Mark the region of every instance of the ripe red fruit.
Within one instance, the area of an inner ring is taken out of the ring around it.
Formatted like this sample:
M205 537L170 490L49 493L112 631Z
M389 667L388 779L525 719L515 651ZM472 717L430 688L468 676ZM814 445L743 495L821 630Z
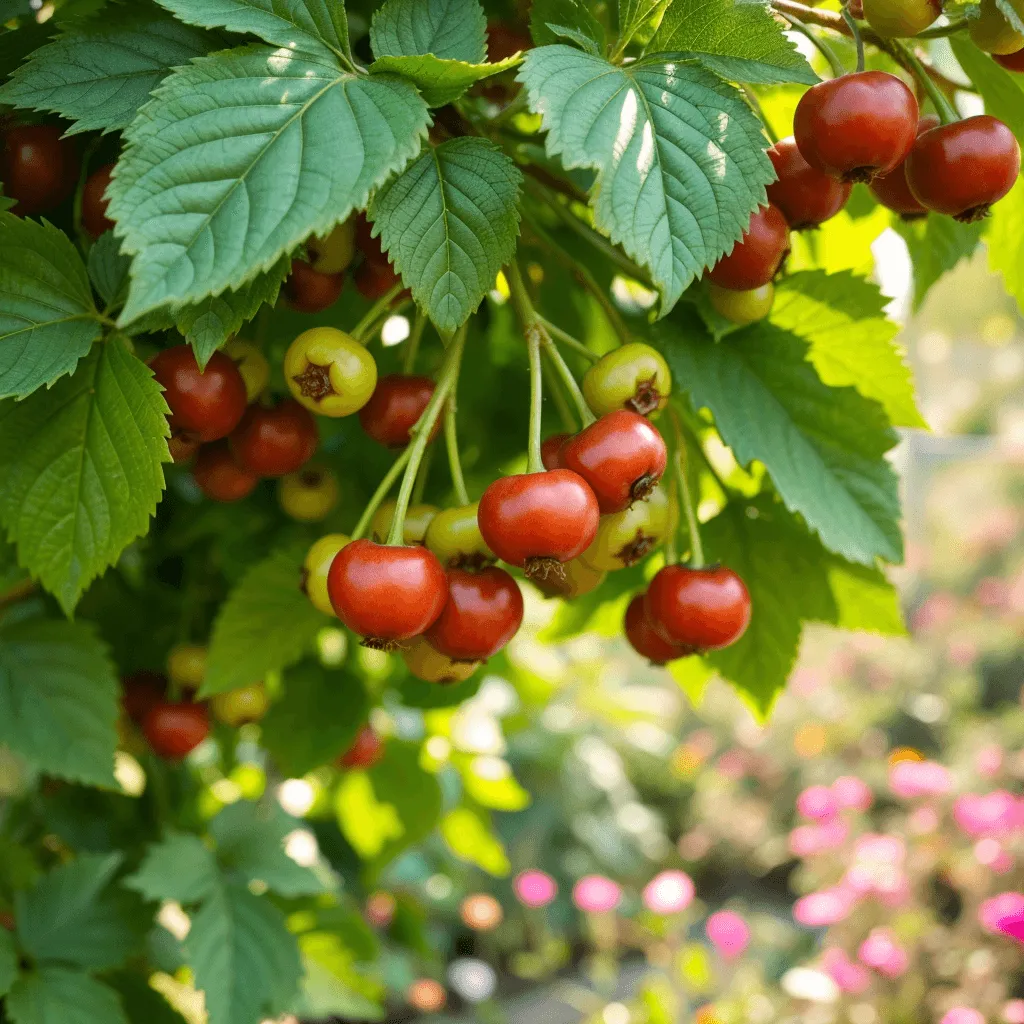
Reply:
M492 63L497 63L521 51L529 50L534 45L531 36L526 32L493 21L488 23L487 30L487 42L488 60Z
M238 425L246 409L247 397L244 381L235 363L223 352L215 352L208 362L204 371L200 371L191 346L183 344L160 351L149 363L155 378L164 387L164 397L171 411L169 423L173 433L181 433L205 443L225 437Z
M561 450L563 466L581 476L593 491L602 514L610 514L622 511L637 501L647 498L654 489L664 472L667 464L667 449L659 432L645 417L627 410L618 410L604 416L565 442Z
M926 215L927 211L913 195L907 182L907 162L905 159L901 164L889 173L876 177L869 185L871 191L882 205L899 214L903 219L910 220ZM917 131L918 136L940 124L939 118L934 115L927 115L920 118Z
M558 433L543 440L541 448L541 458L545 469L550 470L566 468L562 460L561 450L565 442L572 436L567 433Z
M404 448L411 440L410 431L423 413L435 390L435 383L427 377L398 374L389 374L379 379L371 397L358 413L361 426L370 437L389 448ZM442 424L439 416L431 435L432 441Z
M989 115L978 115L924 132L917 140L907 160L907 182L915 198L928 209L951 216L962 222L973 222L985 217L993 203L1004 197L1013 187L1021 168L1021 150L1015 136L1003 122Z
M379 762L384 753L384 743L371 726L367 724L361 727L348 750L338 758L336 763L339 767L347 769L367 769Z
M639 594L632 599L625 614L624 629L627 640L638 653L655 664L660 665L694 653L693 649L685 645L669 643L656 633L647 619L644 609L644 594Z
M259 482L259 476L240 465L233 454L226 439L201 448L192 471L195 481L204 494L212 500L224 503L236 502L245 498L253 491Z
M152 707L164 700L168 680L162 673L141 670L123 678L121 704L126 715L136 723L142 722Z
M62 139L60 129L52 125L25 125L12 127L6 132L0 169L4 195L18 202L12 212L21 215L32 215L49 211L65 200L74 189L78 173L78 159L74 142Z
M582 477L566 468L551 471L511 476L494 481L483 494L478 507L478 523L485 542L498 557L511 564L525 568L527 577L543 579L550 574L558 577L563 573L557 563L564 563L583 553L596 536L600 514L597 498Z
M367 259L360 266L353 275L353 280L358 291L365 298L372 301L380 299L398 283L400 279L393 267L388 261L378 262Z
M355 233L356 246L366 261L387 264L388 260L383 251L381 239L373 236L373 225L364 214L360 213L356 216Z
M720 287L745 291L758 288L772 281L790 249L788 224L785 217L775 206L769 205L754 212L747 229L728 255L722 257L705 276Z
M82 224L88 234L95 239L114 226L114 222L108 218L106 214L108 203L104 196L111 179L111 175L114 165L108 164L99 168L90 175L83 186L82 195Z
M365 646L384 649L424 633L435 622L442 611L448 594L447 580L444 571L435 555L423 546L389 546L361 539L344 546L335 558L329 571L327 585L331 602L340 620L354 632L363 637Z
M866 182L893 169L903 161L913 145L918 123L919 109L914 93L899 78L887 73L873 70L844 75L815 85L802 96L795 113L794 136L800 152L809 165L842 181Z
M713 650L728 646L740 638L748 626L751 613L750 596L741 578L733 571L722 566L694 569L679 565L668 565L660 570L651 581L644 599L644 611L651 628L665 641L690 647L697 651Z
M1024 73L1024 48L1013 53L1007 54L992 54L993 59L1004 68L1013 72Z
M487 659L503 648L520 628L524 612L523 596L514 579L504 569L490 567L475 573L457 569L448 571L448 598L440 616L426 634L426 638L437 651L459 661L475 661Z
M198 438L179 433L173 434L168 440L168 447L172 460L176 464L185 464L199 451L201 444Z
M317 449L319 437L315 420L311 413L293 399L287 399L271 409L256 404L249 408L230 438L231 449L240 466L257 476L278 477L295 472L311 458Z
M150 708L143 721L142 730L150 746L157 755L169 760L178 760L183 758L202 743L209 733L209 720L205 705L192 703L175 703L160 701Z
M313 314L322 312L333 306L340 296L344 286L344 273L325 273L315 270L307 261L296 259L292 263L290 274L283 286L284 293L291 307L299 312Z
M849 199L853 184L840 181L809 165L800 153L794 138L791 136L774 144L767 152L779 179L767 186L768 201L780 210L793 230L801 230L818 226L838 214Z

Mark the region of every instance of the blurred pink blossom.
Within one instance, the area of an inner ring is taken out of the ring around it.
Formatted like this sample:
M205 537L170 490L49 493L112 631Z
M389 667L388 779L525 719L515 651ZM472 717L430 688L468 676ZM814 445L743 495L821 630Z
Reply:
M610 879L603 876L591 875L578 880L573 890L573 900L579 909L589 913L601 913L613 911L619 904L622 896L622 891L619 885Z
M860 895L873 894L891 906L904 902L909 893L909 882L903 870L906 854L906 845L900 837L868 833L858 838L854 847L852 861L845 875L844 884Z
M850 994L861 994L870 986L871 977L867 969L850 958L844 949L837 947L833 947L825 950L822 956L822 968L832 979L842 992Z
M706 934L718 952L727 960L733 960L741 955L749 944L751 936L750 928L741 916L731 911L724 910L711 914L706 923Z
M987 931L1012 937L1024 944L1024 894L1016 892L1006 892L984 901L979 909L979 921Z
M978 840L974 847L974 855L979 864L989 868L996 874L1005 874L1012 870L1014 862L1012 856L1006 851L1001 843L996 839L989 837Z
M956 1007L949 1010L941 1019L941 1024L985 1024L985 1018L980 1012L972 1008L960 1007Z
M1016 797L1006 790L996 790L984 795L966 794L956 798L953 809L953 816L962 831L973 837L982 837L986 836L999 837L1010 834L1022 825L1022 809Z
M947 643L947 655L952 663L958 667L965 668L974 664L980 654L976 642L968 637L951 637Z
M852 911L857 901L857 894L842 885L808 894L797 900L793 909L794 920L806 927L821 927L833 925L846 919Z
M939 828L940 820L938 812L932 806L920 806L913 810L908 819L908 824L912 833L916 835L926 835L934 832Z
M798 826L791 831L789 838L789 850L795 856L803 858L813 856L842 846L847 840L850 830L849 825L841 819L837 818L821 824L805 825Z
M718 759L716 763L716 770L724 777L733 781L740 781L745 777L747 769L747 761L743 752L737 749L732 749L724 752Z
M985 577L975 586L974 596L976 601L984 607L989 608L998 608L1005 604L1009 589L1007 583L998 577Z
M1004 1004L1002 1012L1003 1020L1008 1024L1024 1024L1024 1000L1011 1000Z
M936 592L924 600L912 618L912 627L914 631L921 631L945 625L951 622L956 614L957 607L956 598L949 592Z
M992 778L998 775L1002 769L1004 758L1003 748L998 744L993 743L985 746L978 750L975 756L975 768L978 774L986 778Z
M858 951L858 957L861 962L889 978L896 978L905 973L909 966L909 957L906 951L900 946L891 930L884 928L875 928L868 936L861 945Z
M821 785L812 785L801 792L797 798L796 803L797 810L803 817L816 821L826 821L834 817L839 809L839 804L831 788Z
M695 891L692 879L684 872L676 870L669 870L661 873L649 882L643 891L642 898L647 909L657 914L671 914L680 913L692 903Z
M557 885L554 879L546 873L539 870L529 870L523 872L516 877L513 884L514 891L517 897L525 906L536 909L547 906L555 899L557 892Z
M939 796L947 794L952 790L953 782L950 772L942 765L933 761L900 761L890 768L889 779L890 789L898 796L904 799L912 799L929 796Z
M849 809L862 812L867 811L873 804L873 792L866 782L856 776L841 776L835 780L831 788L840 809Z

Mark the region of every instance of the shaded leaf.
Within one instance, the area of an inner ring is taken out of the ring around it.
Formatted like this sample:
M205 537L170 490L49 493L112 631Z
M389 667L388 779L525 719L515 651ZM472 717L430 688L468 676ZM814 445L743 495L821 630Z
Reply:
M79 972L55 967L47 967L35 972L23 974L14 985L5 1003L5 1012L13 1024L129 1024L117 993L108 986Z
M513 56L496 63L472 63L442 59L429 54L412 56L384 56L377 59L369 68L371 73L392 73L409 80L415 85L431 107L439 107L453 102L461 96L474 84L515 67L521 63L521 59Z
M149 846L145 857L138 870L124 881L124 885L138 892L146 899L152 901L172 900L184 904L199 902L211 893L218 883L218 869L214 853L198 836L189 834L170 834L160 842Z
M374 14L371 26L370 38L374 57L429 54L442 58L476 64L484 63L487 59L486 38L486 17L478 0L389 0Z

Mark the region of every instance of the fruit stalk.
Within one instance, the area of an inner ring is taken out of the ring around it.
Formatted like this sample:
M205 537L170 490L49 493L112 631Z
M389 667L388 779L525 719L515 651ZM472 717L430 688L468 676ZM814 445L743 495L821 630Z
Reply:
M378 486L351 534L351 540L361 539L365 534L377 510L390 491L395 481L408 463L411 453L411 446L408 446L396 460Z
M896 60L908 68L927 93L933 104L942 124L949 124L959 120L959 115L947 98L934 82L922 63L910 47L896 40L889 41L890 51Z
M822 39L814 34L803 20L787 10L779 11L793 29L806 37L822 55L828 63L835 78L841 77L845 74L846 70L834 50Z
M398 281L391 289L375 303L350 333L351 337L364 344L366 343L366 337L378 319L388 311L393 301L406 288L402 282Z
M850 12L848 7L844 5L841 12L844 19L849 28L855 43L857 55L857 60L856 71L859 73L865 71L865 52L864 41L858 24Z
M410 336L406 342L406 348L404 354L402 373L410 376L414 370L416 359L426 324L426 315L417 305L412 325Z
M456 394L454 388L445 411L444 433L453 488L458 506L468 506L470 502L462 468L458 443L456 417L457 409Z
M703 547L695 507L693 502L686 471L686 443L676 410L670 407L670 414L673 426L674 440L673 464L679 492L679 500L685 514L690 544L690 567L695 568L703 568L705 564Z

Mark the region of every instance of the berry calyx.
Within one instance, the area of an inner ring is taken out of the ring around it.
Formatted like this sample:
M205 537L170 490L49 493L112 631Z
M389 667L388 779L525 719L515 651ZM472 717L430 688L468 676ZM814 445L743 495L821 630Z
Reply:
M468 680L480 666L479 662L463 661L457 660L439 652L423 637L418 637L406 648L402 650L402 658L410 672L421 681L444 686L457 684Z
M662 544L670 529L671 507L665 491L660 486L651 493L649 499L615 514L602 516L595 539L581 557L590 567L603 572L620 570L637 564Z
M547 597L557 597L568 600L590 593L603 583L607 576L607 572L595 569L585 562L581 556L564 563L561 578L551 575L543 579L535 579L531 582Z
M522 593L515 581L505 570L492 566L477 572L454 569L448 571L448 598L439 617L424 636L437 651L459 661L483 661L500 651L517 632L522 622L524 609Z
M346 534L328 534L318 540L310 547L303 564L300 583L300 588L318 610L334 618L335 614L328 590L328 574L335 557L351 540Z
M484 493L478 506L478 523L485 542L497 556L510 564L525 568L527 577L533 580L542 580L550 575L557 579L563 576L561 563L567 562L583 553L596 535L600 514L597 498L582 477L566 469L511 476L494 481Z
M297 471L315 454L319 439L316 423L308 410L294 400L287 399L271 409L256 405L250 406L242 420L230 437L231 450L242 467L260 476L279 477Z
M417 504L408 507L403 527L403 543L407 545L423 544L429 529L439 511L436 506L425 504ZM385 543L389 535L398 503L392 499L381 504L373 518L371 526L371 536L379 543Z
M624 619L624 630L626 638L635 651L655 665L663 665L671 661L694 654L693 649L684 645L669 643L656 633L647 619L644 609L644 594L639 594L633 598L627 608Z
M24 125L9 128L4 135L3 153L0 157L0 173L4 195L17 202L12 211L19 215L33 215L50 211L66 199L74 189L78 171L78 162L75 143L62 139L60 129L52 125Z
M907 183L915 198L926 208L967 223L984 219L993 203L1004 197L1013 188L1021 169L1021 150L1015 136L1003 122L989 115L978 115L959 121L929 129L918 138L907 160Z
M1006 55L1015 53L1024 47L1024 36L1010 21L999 8L995 0L981 0L980 7L977 16L968 20L968 31L972 42L980 49L993 55ZM1020 18L1024 19L1024 2L1020 0L1008 0Z
M429 402L435 390L435 383L428 377L398 374L390 374L380 378L368 401L364 404L359 413L360 424L367 435L388 448L402 448L410 443L412 427L416 424ZM439 416L429 438L433 440L442 424Z
M546 470L565 468L561 455L561 450L565 442L571 435L567 433L559 433L548 437L543 440L541 447L541 460Z
M852 191L852 183L840 181L808 164L797 147L795 138L791 136L774 144L767 152L779 179L767 186L768 201L780 210L792 230L798 231L819 226L838 214L846 204Z
M911 220L926 216L927 210L916 198L911 191L907 179L907 160L904 160L898 167L886 174L878 176L870 183L869 188L881 204L899 215L905 220ZM939 118L934 115L927 115L920 118L917 132L918 136L940 124Z
M226 439L201 447L192 470L193 479L207 498L222 503L232 503L246 498L258 485L260 477L239 464Z
M296 259L292 263L290 274L283 286L283 292L290 306L298 312L312 314L323 312L333 306L340 296L344 286L344 275L340 273L321 273L304 260Z
M751 605L749 593L741 578L732 570L720 566L695 569L680 565L670 565L661 569L651 581L644 599L644 609L647 620L654 632L668 643L686 646L696 651L716 650L733 644L743 635L750 621Z
M162 701L150 708L142 723L142 731L154 753L167 760L180 760L189 754L205 740L209 733L209 720L205 705L192 703L174 703Z
M810 166L845 182L866 182L892 170L904 160L914 143L919 114L917 101L911 89L895 76L882 71L865 71L845 75L818 84L809 89L800 100L794 117L794 137L801 154Z
M263 392L269 383L270 367L267 358L257 346L250 342L237 338L232 338L225 346L223 351L236 365L245 385L248 402L253 403Z
M663 439L655 427L644 416L625 410L618 410L604 416L568 440L562 447L561 455L564 466L584 479L595 495L602 515L616 513L651 496L667 465L667 450Z
M641 343L627 343L608 353L586 371L582 383L583 394L594 413L599 417L622 408L644 416L650 416L661 410L667 402L671 392L672 382L670 370L663 356L651 346Z
M875 32L886 38L902 38L915 36L929 27L942 13L942 0L863 0L863 17Z
M447 598L448 590L445 572L432 552L421 546L389 546L361 539L348 544L335 558L328 573L328 590L336 615L347 627L362 637L364 646L386 650L425 632L438 619Z
M1024 73L1024 48L1008 54L993 54L993 59L1004 68L1013 72L1020 73Z
M234 727L259 721L266 715L269 705L266 690L262 682L215 695L211 700L211 709L215 717L224 724Z
M114 165L108 164L99 168L88 177L82 189L81 206L82 225L91 238L96 239L105 232L114 228L114 222L108 218L106 213L108 204L105 194L111 180L111 175Z
M371 726L367 724L361 727L347 751L338 758L337 765L342 768L351 770L356 769L368 769L380 761L385 752L384 743Z
M758 288L744 291L739 291L723 288L713 283L708 283L708 298L713 308L725 319L739 326L743 326L760 321L769 315L774 304L775 290L773 283L769 283Z
M330 470L322 467L307 465L295 473L282 477L278 484L278 499L284 512L292 518L300 522L317 522L323 520L337 506L340 491L337 476Z
M721 287L737 290L748 290L758 288L772 281L790 250L789 230L787 220L776 207L769 205L756 210L747 229L729 253L721 258L706 274L707 279Z
M195 690L201 686L205 678L207 662L207 649L204 645L183 643L174 646L168 654L167 665L167 674L172 685L180 689Z
M302 332L290 345L284 360L284 374L291 393L298 402L315 413L332 417L343 417L357 412L369 402L378 383L376 362L366 348L350 335L331 327L321 327Z
M309 263L316 272L323 274L342 274L354 260L356 245L356 228L355 219L351 217L335 227L329 234L322 238L314 236L307 240L306 247Z
M435 515L428 525L424 539L426 546L434 553L445 568L475 570L484 568L495 560L495 555L487 546L480 531L478 520L478 502L469 505L442 510ZM408 532L409 517L407 516L405 528Z

